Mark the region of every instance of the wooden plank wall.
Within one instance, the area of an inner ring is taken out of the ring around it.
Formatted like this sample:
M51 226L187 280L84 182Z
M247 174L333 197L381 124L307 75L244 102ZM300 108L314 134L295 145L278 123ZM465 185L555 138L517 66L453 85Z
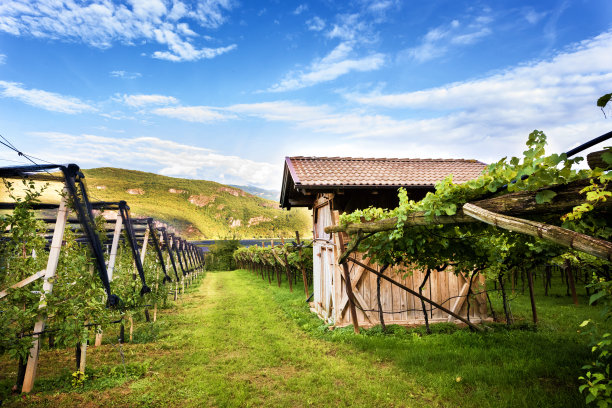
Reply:
M342 269L336 262L340 254L338 240L335 233L332 242L326 240L330 237L322 231L324 226L338 224L339 214L331 206L333 195L320 195L315 202L313 214L317 220L314 226L314 285L315 295L311 307L322 319L339 327L351 324L349 309ZM384 317L387 324L413 325L425 323L419 299L387 281L381 280L381 301L383 311L392 313L385 313ZM349 262L351 281L357 302L356 309L360 326L367 327L379 324L376 281L375 275ZM442 272L432 271L430 278L423 290L424 295L450 309L454 305L459 294L466 283L465 278L446 271ZM386 275L412 289L417 291L425 275L425 271L396 267L386 270ZM471 300L470 319L475 322L488 318L486 295L481 293ZM430 322L456 321L445 313L426 305ZM472 291L477 292L484 290L484 276L474 277ZM355 258L379 271L380 266L370 264L363 254L355 253ZM463 299L458 305L459 315L467 316L467 303Z
M407 292L385 280L381 280L381 300L383 312L394 312L384 314L385 323L405 325L425 324L420 300ZM358 302L357 309L358 321L360 326L367 327L379 324L376 282L376 276L364 270L356 265L350 264L353 289ZM450 309L455 301L455 296L459 295L461 289L466 281L462 276L457 276L450 272L439 272L433 271L423 290L424 295ZM410 271L404 268L388 268L384 274L417 292L425 276L425 271L415 270ZM341 307L336 310L334 322L335 326L340 327L352 324L346 299L345 282L341 279L340 290L341 297L338 303ZM470 313L470 320L477 322L488 317L486 301L486 295L480 294L471 300ZM429 322L448 322L449 315L426 304ZM474 278L472 289L474 293L484 290L484 276L478 276ZM380 271L380 266L370 264L363 254L358 253L355 258ZM458 312L462 316L467 316L467 304L464 299ZM335 265L339 273L341 268Z

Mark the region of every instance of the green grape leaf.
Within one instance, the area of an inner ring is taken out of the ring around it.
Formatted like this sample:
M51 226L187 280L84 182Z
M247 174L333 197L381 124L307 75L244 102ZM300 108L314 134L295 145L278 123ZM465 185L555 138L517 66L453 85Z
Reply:
M541 204L551 202L553 198L558 194L551 190L544 190L537 193L535 198L537 204Z
M608 93L600 97L597 101L597 106L601 108L604 108L610 100L612 97L612 93Z

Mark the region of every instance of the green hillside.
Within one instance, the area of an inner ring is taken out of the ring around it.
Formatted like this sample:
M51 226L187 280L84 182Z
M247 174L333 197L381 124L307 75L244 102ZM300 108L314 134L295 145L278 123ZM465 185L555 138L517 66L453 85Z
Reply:
M209 239L228 238L263 238L285 236L293 236L297 230L306 235L311 232L311 218L308 211L303 209L293 209L289 211L279 209L278 202L268 200L255 196L237 188L210 181L176 178L138 171L113 168L97 168L83 171L90 195L93 201L114 201L125 200L130 207L133 216L149 216L175 227L182 236L193 239L205 238ZM57 194L58 186L53 185L47 191L43 199L52 200Z

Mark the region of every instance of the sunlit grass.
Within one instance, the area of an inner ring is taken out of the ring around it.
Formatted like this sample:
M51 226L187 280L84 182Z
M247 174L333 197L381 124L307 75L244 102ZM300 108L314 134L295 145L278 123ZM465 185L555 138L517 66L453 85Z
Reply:
M258 406L451 406L474 407L564 407L583 406L583 400L577 391L577 379L581 367L589 356L588 340L577 332L577 326L585 318L596 314L596 310L585 305L584 296L576 308L560 289L553 291L554 296L537 295L541 322L537 330L530 323L529 298L518 290L511 305L519 327L507 330L503 324L492 325L487 333L475 333L447 324L433 325L433 335L425 335L422 328L408 329L392 325L386 335L377 326L356 336L351 327L331 330L309 311L300 287L289 293L286 282L279 288L246 271L228 272L208 272L199 285L193 285L176 306L161 312L155 328L143 321L137 322L134 343L123 346L127 367L123 369L116 339L116 328L107 331L103 347L89 349L88 362L91 378L82 389L73 389L69 382L69 374L74 365L73 350L43 351L35 394L24 397L11 397L6 406ZM14 364L3 357L0 361L0 384L6 391L14 377ZM495 294L492 300L500 313L499 302Z

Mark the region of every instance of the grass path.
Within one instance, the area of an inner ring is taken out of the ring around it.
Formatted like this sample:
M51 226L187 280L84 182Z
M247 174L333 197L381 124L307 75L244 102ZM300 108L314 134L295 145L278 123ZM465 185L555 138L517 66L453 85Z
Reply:
M528 295L515 294L513 309L518 324L510 330L501 325L485 333L473 333L450 324L432 325L433 335L424 335L424 328L407 329L389 325L390 335L384 335L378 326L355 336L351 327L331 331L306 308L302 291L290 293L284 281L282 289L246 271L209 272L171 309L162 312L156 324L138 323L133 343L124 345L127 366L121 364L113 328L106 333L106 345L88 350L88 365L91 376L82 389L75 390L70 387L70 372L74 364L73 350L46 350L42 354L35 394L12 397L1 406L72 407L202 407L249 406L300 407L304 406L455 407L584 407L584 397L577 392L580 368L589 358L588 338L576 332L580 322L597 315L597 308L588 307L583 295L577 308L564 294L564 287L557 285L555 294L547 297L538 292L540 323L536 331L529 323L530 309ZM9 390L15 377L15 363L4 356L0 360L0 391ZM491 295L499 312L499 296Z
M373 354L357 351L349 345L321 340L308 334L283 312L262 285L242 271L208 273L194 293L187 295L179 307L160 317L166 322L161 335L155 343L126 346L127 360L146 360L150 365L148 374L142 378L110 389L63 393L37 393L21 401L18 405L55 406L162 406L191 407L214 406L437 406L444 405L414 382L413 378L397 370L393 365L380 361ZM102 356L112 352L111 345L91 350L92 364L99 364Z

